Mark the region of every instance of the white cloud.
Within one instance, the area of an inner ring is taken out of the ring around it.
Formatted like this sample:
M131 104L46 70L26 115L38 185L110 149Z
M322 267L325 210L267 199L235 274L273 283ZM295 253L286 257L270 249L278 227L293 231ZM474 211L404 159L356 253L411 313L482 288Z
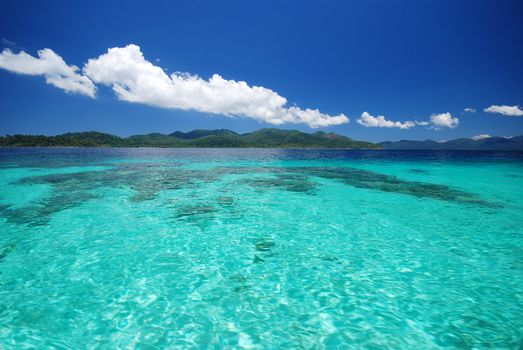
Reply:
M416 122L408 121L403 122L386 120L384 116L379 116L375 117L371 115L367 112L363 112L361 116L357 121L360 124L366 127L378 127L393 128L408 129L415 126Z
M430 119L431 124L437 129L443 128L445 127L449 128L453 128L457 127L459 123L459 119L455 117L451 117L453 116L451 114L447 112L448 113L443 113L432 115Z
M523 116L523 110L518 106L495 105L492 105L489 107L484 109L485 112L492 113L497 113L502 114L508 116Z
M38 58L32 56L23 51L17 54L8 49L4 49L0 54L0 67L9 71L20 74L45 76L47 83L53 85L70 93L80 93L94 98L96 94L96 88L92 81L87 77L77 73L79 68L73 65L67 65L63 59L52 50L47 48L38 51Z
M473 140L480 140L490 138L492 137L488 134L480 134L472 137L470 138Z
M426 121L414 121L414 122L416 125L425 126L429 125L430 123Z
M288 100L272 90L259 86L249 86L245 81L226 80L216 73L207 80L191 74L178 72L168 75L160 68L144 58L139 46L131 44L125 47L110 48L106 53L88 61L82 71L96 83L104 84L112 87L118 98L125 101L172 109L192 110L229 116L241 116L277 125L287 123L304 123L314 128L340 124L349 122L349 118L342 114L335 116L324 114L316 109L302 109L298 107L286 107Z
M476 109L469 107L468 107L464 109L464 112L469 113L475 113L476 111Z

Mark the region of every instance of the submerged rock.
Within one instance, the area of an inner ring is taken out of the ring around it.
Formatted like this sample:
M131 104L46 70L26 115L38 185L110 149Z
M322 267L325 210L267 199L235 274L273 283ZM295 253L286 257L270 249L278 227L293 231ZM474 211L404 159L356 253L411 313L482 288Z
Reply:
M309 180L307 176L305 176L298 174L289 173L287 174L278 174L273 178L256 178L243 181L257 190L264 190L272 188L281 189L292 192L303 193L307 193L311 194L317 185L313 182Z
M178 209L176 215L175 213L174 219L186 225L194 226L199 227L202 231L206 230L208 226L213 224L219 209L213 206L205 204L199 205L191 205L183 207Z
M275 242L269 239L263 238L255 241L255 248L257 251L264 252L270 252L275 245Z
M325 261L332 262L338 262L341 260L337 257L335 256L323 255L325 256L320 256L320 259Z
M409 172L417 174L429 174L429 171L426 170L413 168L414 169L409 169Z
M257 255L255 255L253 261L253 263L262 263L266 261Z
M234 201L233 197L225 196L218 196L216 200L219 205L224 206L231 206L234 202Z
M237 274L232 276L231 275L230 279L233 283L233 291L236 292L242 292L247 290L251 288L251 286L250 282L248 278L240 274Z
M1 262L5 259L7 255L13 251L16 247L16 243L12 242L5 245L5 246L0 248L0 262Z
M179 218L194 216L200 216L205 215L212 214L218 211L218 209L212 206L208 205L195 205L191 206L187 206L181 209L179 213L175 216Z

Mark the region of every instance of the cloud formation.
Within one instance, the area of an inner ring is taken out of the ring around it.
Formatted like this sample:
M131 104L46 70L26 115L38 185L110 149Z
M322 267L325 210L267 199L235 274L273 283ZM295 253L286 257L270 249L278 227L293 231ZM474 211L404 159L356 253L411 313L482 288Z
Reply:
M452 116L449 112L445 113L435 114L430 117L430 121L417 121L419 120L401 122L388 120L383 116L371 116L368 112L364 112L357 120L358 123L366 127L374 127L391 128L408 129L417 126L427 126L431 129L439 130L445 128L453 128L457 127L459 123L459 119Z
M332 116L322 113L316 109L302 109L296 106L286 107L287 99L270 89L259 86L249 86L245 81L226 80L222 76L215 74L207 80L191 74L178 72L168 75L160 68L144 58L139 46L135 45L129 45L125 47L110 48L105 54L93 59L89 59L83 70L84 74L91 78L95 83L111 86L118 98L125 101L139 103L171 109L194 110L207 113L246 117L278 125L286 123L304 123L314 128L346 123L350 120L343 114Z
M16 54L9 49L4 49L0 54L0 67L9 71L20 74L40 76L44 76L47 83L64 90L69 93L78 93L91 97L95 97L96 93L96 88L92 81L87 77L78 73L79 68L73 65L67 65L63 59L52 50L47 48L38 51L38 58L32 56L23 51Z
M474 108L468 107L464 109L464 112L469 113L475 113L476 111L476 109Z
M207 80L188 73L174 73L168 76L162 68L145 59L139 46L131 44L124 47L111 48L105 53L96 58L89 59L82 69L82 74L78 73L78 67L67 65L62 58L49 48L38 51L38 59L22 51L17 54L6 48L0 55L0 68L21 74L45 76L47 82L70 93L78 93L93 97L97 94L95 83L110 86L120 100L171 109L194 110L214 114L245 117L277 125L288 123L303 123L313 128L349 123L349 118L343 114L333 116L322 113L317 109L305 109L295 106L287 106L287 99L270 89L259 86L250 86L244 81L227 80L216 73Z
M459 123L459 119L455 117L451 117L453 116L451 114L447 112L448 113L443 113L432 115L430 119L431 124L433 125L435 129L448 128L453 128L457 127Z
M480 140L490 138L492 137L488 134L480 134L472 137L470 138L473 140Z
M492 105L489 107L484 109L485 112L492 113L497 113L508 116L523 116L523 110L518 106L496 105Z
M415 126L416 122L408 121L403 122L386 120L384 116L378 116L376 117L371 115L367 112L363 112L361 116L357 121L360 124L366 127L396 128L403 129L408 129Z

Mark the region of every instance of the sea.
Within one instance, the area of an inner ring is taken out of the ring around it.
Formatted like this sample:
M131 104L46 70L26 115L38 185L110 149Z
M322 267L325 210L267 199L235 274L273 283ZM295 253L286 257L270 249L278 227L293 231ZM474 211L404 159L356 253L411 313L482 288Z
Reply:
M252 149L71 148L0 148L0 349L486 349L521 349L523 345L523 152Z

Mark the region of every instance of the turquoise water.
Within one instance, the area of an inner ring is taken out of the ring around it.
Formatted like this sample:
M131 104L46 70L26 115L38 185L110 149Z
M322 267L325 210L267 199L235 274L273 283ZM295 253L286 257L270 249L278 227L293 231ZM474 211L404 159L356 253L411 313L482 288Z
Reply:
M260 150L70 149L0 149L0 348L69 349L120 348L139 349L234 348L257 349L442 349L521 348L523 344L523 153Z

